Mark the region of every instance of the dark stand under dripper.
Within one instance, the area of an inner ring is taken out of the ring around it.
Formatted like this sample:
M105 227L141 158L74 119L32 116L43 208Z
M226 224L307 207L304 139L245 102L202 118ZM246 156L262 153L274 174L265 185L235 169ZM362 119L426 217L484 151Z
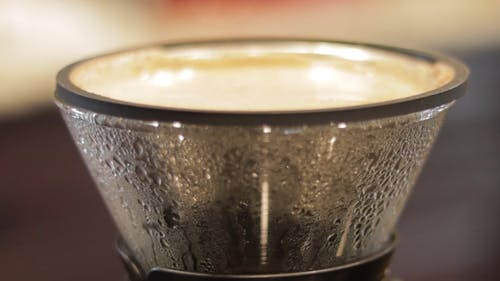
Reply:
M136 262L127 246L123 241L119 240L117 248L120 256L128 273L130 281L162 281L173 280L177 281L234 280L257 281L257 280L276 281L381 281L388 277L386 273L391 257L393 253L396 239L393 237L391 243L382 251L372 257L366 258L347 264L330 268L318 270L301 272L270 274L234 275L236 274L215 274L199 273L179 271L163 268L154 268L147 272L141 269Z

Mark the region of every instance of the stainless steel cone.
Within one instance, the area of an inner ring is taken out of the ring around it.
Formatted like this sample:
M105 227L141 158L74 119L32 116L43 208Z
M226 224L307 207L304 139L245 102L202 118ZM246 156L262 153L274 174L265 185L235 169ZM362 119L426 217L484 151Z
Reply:
M416 97L368 106L361 106L344 109L278 113L268 112L260 114L205 112L145 107L131 103L116 102L87 92L71 83L72 65L58 75L57 104L103 198L123 238L141 267L146 270L157 267L183 271L221 274L301 272L338 266L376 254L387 246L398 218L436 137L446 112L456 99L463 93L467 72L461 64L442 56L406 52L386 47L387 51L447 65L454 71L449 81ZM369 52L383 47L348 45ZM210 51L212 44L202 45ZM241 41L235 46L246 45Z

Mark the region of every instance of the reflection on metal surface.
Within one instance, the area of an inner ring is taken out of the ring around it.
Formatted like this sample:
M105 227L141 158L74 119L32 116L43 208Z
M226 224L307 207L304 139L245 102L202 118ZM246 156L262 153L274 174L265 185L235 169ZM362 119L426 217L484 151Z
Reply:
M261 203L260 224L260 249L261 253L260 262L261 265L265 265L267 262L267 255L269 224L269 200L270 200L268 176L267 173L263 173L262 177L261 192L261 200L260 205Z

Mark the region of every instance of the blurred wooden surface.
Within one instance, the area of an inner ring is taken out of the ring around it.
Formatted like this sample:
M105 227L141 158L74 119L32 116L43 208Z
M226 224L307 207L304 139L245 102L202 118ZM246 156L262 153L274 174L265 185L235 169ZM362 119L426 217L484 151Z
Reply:
M474 74L469 95L452 110L400 223L401 241L393 265L394 271L406 281L420 280L424 281L463 281L467 280L496 281L500 279L500 143L500 51L484 56L468 58L472 67L482 69ZM51 108L41 113L21 119L0 122L0 280L78 281L99 280L107 281L124 280L124 272L113 248L116 232L91 180L63 123L55 109ZM476 104L477 100L485 102Z

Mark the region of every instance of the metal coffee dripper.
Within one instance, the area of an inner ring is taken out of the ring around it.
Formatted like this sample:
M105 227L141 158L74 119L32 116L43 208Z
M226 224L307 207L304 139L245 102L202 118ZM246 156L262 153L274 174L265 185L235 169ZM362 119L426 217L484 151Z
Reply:
M63 117L120 232L120 253L133 280L279 279L308 280L383 280L395 242L394 227L442 123L446 112L457 98L464 93L467 70L462 64L448 57L379 46L309 40L240 40L173 44L156 46L166 51L198 49L216 54L221 46L231 46L245 53L249 47L265 52L269 48L294 51L301 46L308 52L321 45L340 49L348 47L368 54L382 52L445 65L451 70L450 80L421 94L405 99L332 110L251 113L239 112L215 112L153 107L113 100L86 91L73 83L71 74L82 62L67 67L59 72L56 99ZM356 63L369 64L368 58ZM111 55L119 59L120 53Z

